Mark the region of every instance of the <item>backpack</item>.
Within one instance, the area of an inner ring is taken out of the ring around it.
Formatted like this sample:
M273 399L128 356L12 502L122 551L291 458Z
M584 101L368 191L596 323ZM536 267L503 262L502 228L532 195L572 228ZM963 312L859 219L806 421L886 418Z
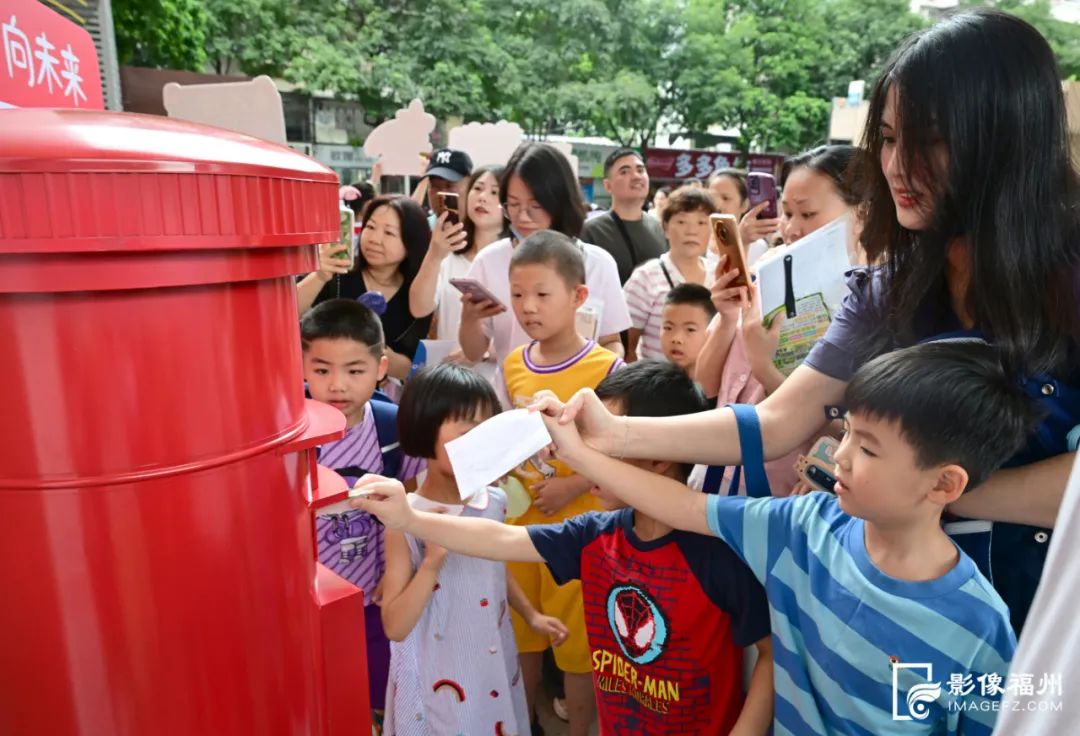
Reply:
M396 478L401 469L403 458L397 431L397 418L398 406L380 391L376 391L369 403L371 407L375 424L377 437L384 466L383 475L390 478Z

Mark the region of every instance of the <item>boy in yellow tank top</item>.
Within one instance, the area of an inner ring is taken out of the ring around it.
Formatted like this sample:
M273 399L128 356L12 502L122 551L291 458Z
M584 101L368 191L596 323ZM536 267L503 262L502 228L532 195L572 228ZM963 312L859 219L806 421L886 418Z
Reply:
M508 395L516 407L527 407L536 393L547 388L566 401L580 388L595 388L608 374L622 365L620 357L578 334L575 316L588 297L584 257L577 243L563 234L544 230L527 237L515 250L509 269L511 300L515 316L532 342L513 351L504 362L503 371ZM580 583L575 581L559 587L544 564L534 563L508 563L511 573L536 609L563 621L571 633L565 642L554 650L555 662L564 673L571 734L586 734L595 710L591 672ZM600 508L591 495L592 482L575 474L560 461L533 457L513 472L533 498L529 509L511 524L555 523ZM513 619L530 710L540 672L542 654L550 642L535 633L515 614Z

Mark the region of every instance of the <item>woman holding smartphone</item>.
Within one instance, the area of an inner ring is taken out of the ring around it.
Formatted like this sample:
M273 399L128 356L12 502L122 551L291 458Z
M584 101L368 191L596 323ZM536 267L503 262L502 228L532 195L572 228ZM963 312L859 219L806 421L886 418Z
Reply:
M418 316L410 308L410 287L424 257L431 235L424 212L411 198L398 195L383 195L372 200L366 207L355 268L345 259L334 258L331 250L320 249L320 270L304 278L298 285L298 301L301 314L322 301L335 298L363 299L380 313L389 361L388 377L404 381L411 370L413 356L420 340L427 335L431 320L431 312Z
M437 220L429 248L410 290L410 309L415 314L434 314L433 335L436 339L457 341L462 309L461 294L449 281L465 277L478 253L491 244L508 235L499 195L499 178L502 173L502 166L484 166L476 169L467 181L465 202L460 212L460 223L449 222L445 211ZM460 360L464 357L460 348L450 355L450 360Z
M781 337L785 332L785 316L777 314L768 328L764 327L757 290L734 286L735 273L719 273L712 288L713 302L718 314L709 325L706 341L698 357L695 375L707 397L722 406L730 403L757 404L776 391L787 377L773 364ZM832 145L815 148L787 159L782 169L783 215L780 228L786 244L791 244L845 215L850 216L856 234L860 193L853 187L849 171L857 156L857 149L848 145ZM794 469L798 456L809 449L809 443L801 443L796 449L765 464L772 495L785 497L795 488L806 490ZM728 489L732 470L706 484L706 466L700 464L690 476L690 486L714 492ZM773 250L762 256L762 262L781 250ZM791 325L786 331L798 332L802 327ZM852 258L855 264L862 259Z
M1017 633L1022 628L1043 567L1050 535L1073 460L1071 439L1080 423L1080 218L1077 207L1078 181L1069 156L1066 116L1059 69L1046 39L1024 21L997 11L982 9L961 13L910 38L886 66L873 91L864 143L865 218L861 241L873 268L855 272L850 279L851 292L823 339L781 387L758 406L766 458L776 458L815 437L830 407L841 403L846 383L860 364L897 348L945 336L980 335L999 347L1006 363L1048 413L1021 453L981 485L965 493L949 510L959 517L995 522L990 553L993 584L1010 608ZM672 419L622 419L612 416L592 392L581 392L566 408L563 420L576 419L589 444L609 454L716 465L738 464L741 460L735 417L728 409ZM605 480L634 485L632 476Z
M708 179L707 189L713 198L719 213L734 215L739 220L740 236L747 249L748 262L753 263L769 248L768 239L777 233L780 225L780 218L766 218L758 216L769 206L768 200L751 207L746 173L740 169L727 168L715 172Z
M509 265L514 246L533 232L549 228L577 239L583 226L585 207L576 178L565 155L551 145L543 143L524 143L516 150L504 170L499 189L499 200L510 221L512 236L489 245L475 259L466 277L478 281L500 299L501 304L490 300L476 301L463 297L459 339L466 358L476 363L491 350L498 365L516 348L528 342L528 337L506 306L510 304ZM602 248L580 242L586 261L586 284L590 290L587 306L598 316L597 342L621 356L623 352L620 333L632 326L614 259Z
M699 357L697 378L709 398L720 396L720 403L756 403L779 387L786 377L773 364L784 319L779 314L768 330L763 326L755 292L734 286L735 274L721 273L713 287L713 301L719 312L709 328L709 337ZM858 241L860 192L854 188L850 170L857 157L857 149L848 145L830 145L815 148L787 159L782 167L783 215L779 222L784 245L791 245L846 214L852 219L852 244ZM851 264L864 262L861 252L849 254ZM767 260L777 250L763 256Z

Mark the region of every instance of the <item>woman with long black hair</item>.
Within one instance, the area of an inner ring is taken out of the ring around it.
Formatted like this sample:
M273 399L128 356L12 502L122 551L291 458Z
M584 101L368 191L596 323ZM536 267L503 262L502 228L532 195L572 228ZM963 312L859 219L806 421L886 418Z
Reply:
M463 300L459 332L460 344L466 357L472 361L479 361L490 351L499 365L513 349L528 342L529 338L505 305L510 305L509 264L514 248L521 241L538 230L549 229L573 238L579 243L586 262L586 284L590 291L586 306L595 314L597 343L621 355L624 351L618 334L632 326L614 259L603 248L579 241L585 217L585 208L579 184L566 156L550 144L529 141L518 147L504 168L499 184L499 201L509 220L510 237L491 244L477 255L467 276L478 280L502 300L502 305L488 301Z
M1071 165L1060 73L1049 45L1031 25L1004 13L983 9L961 13L909 39L885 67L872 93L860 178L866 187L862 245L873 268L853 273L851 292L826 335L785 383L757 407L767 459L779 457L816 435L856 369L875 356L919 342L952 337L985 339L1000 348L1004 362L1047 413L1025 449L1003 468L950 507L955 516L994 522L989 559L978 560L1011 610L1014 628L1022 627L1044 564L1047 545L1073 459L1080 418L1080 214L1077 176ZM687 417L656 419L613 417L592 392L582 392L567 405L563 419L575 418L588 444L610 455L721 465L740 463L739 436L733 411L722 409ZM687 529L695 509L669 509L665 523ZM632 479L606 478L613 485Z

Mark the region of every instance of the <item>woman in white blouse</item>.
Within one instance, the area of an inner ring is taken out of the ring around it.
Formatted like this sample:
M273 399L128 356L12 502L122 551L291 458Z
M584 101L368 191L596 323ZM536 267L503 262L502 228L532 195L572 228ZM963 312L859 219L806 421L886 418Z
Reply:
M484 166L476 169L467 181L465 205L460 213L461 224L447 224L445 213L438 218L427 253L410 291L410 306L413 314L436 314L431 335L436 339L457 341L462 307L460 292L450 284L450 279L465 278L478 252L507 235L507 229L499 194L499 178L502 173L502 166ZM464 357L459 347L446 360L463 361Z
M490 352L499 364L515 348L528 342L529 338L508 309L510 304L509 265L513 250L519 241L540 230L550 229L577 239L584 222L585 207L577 179L565 155L548 143L529 142L521 145L511 157L501 178L500 198L511 225L512 237L500 240L485 248L474 261L466 277L480 281L500 302L464 300L459 333L460 343L466 357L475 362ZM614 259L603 248L578 241L585 257L589 296L585 306L591 309L596 323L596 342L620 356L624 353L619 333L630 328L631 323Z

